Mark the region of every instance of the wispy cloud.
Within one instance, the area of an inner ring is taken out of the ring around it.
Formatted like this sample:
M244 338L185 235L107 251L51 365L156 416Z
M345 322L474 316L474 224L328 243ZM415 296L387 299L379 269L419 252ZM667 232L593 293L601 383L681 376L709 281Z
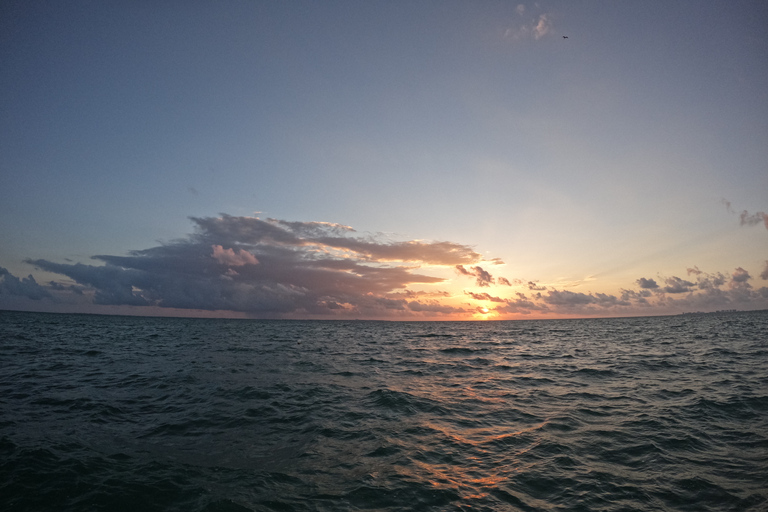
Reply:
M515 41L526 39L531 39L538 40L550 34L553 30L553 26L550 14L546 13L538 13L532 12L523 4L519 4L516 8L517 18L511 20L503 32L504 39ZM537 3L534 7L538 7Z
M758 212L751 214L745 210L740 214L740 224L743 226L752 226L757 225L761 223L768 229L768 214L762 212Z
M539 39L547 35L551 31L552 27L551 22L547 14L540 15L537 23L533 30L534 39Z
M754 226L762 223L768 230L768 214L762 211L751 213L747 210L743 210L739 215L740 223L741 226ZM732 206L731 202L725 198L721 198L721 203L725 205L727 213L736 214L736 212Z

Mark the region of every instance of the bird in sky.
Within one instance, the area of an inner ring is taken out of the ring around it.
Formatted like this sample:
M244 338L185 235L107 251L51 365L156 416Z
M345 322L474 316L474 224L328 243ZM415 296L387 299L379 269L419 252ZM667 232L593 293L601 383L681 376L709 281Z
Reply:
M569 37L564 35L562 36L565 40L566 39Z

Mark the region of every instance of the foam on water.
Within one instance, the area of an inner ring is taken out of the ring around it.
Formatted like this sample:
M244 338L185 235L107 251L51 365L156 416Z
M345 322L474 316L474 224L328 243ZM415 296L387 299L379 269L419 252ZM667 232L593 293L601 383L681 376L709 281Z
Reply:
M603 511L634 510L766 510L768 497L768 316L765 312L656 318L468 323L302 322L134 318L0 312L0 507L4 510L566 510Z

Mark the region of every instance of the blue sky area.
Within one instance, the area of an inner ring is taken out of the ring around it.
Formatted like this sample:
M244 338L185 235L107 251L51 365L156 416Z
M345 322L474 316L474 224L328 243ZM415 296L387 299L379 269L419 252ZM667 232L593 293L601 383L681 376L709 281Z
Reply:
M295 318L478 319L661 314L720 309L768 308L768 107L768 3L762 1L318 2L66 2L9 0L0 9L0 309Z

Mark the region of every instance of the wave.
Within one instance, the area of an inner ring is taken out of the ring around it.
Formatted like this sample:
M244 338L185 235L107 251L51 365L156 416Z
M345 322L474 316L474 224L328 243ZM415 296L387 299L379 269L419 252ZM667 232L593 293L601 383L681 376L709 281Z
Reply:
M222 321L47 315L0 312L0 508L4 510L188 510L192 511L479 510L733 510L757 512L768 506L764 475L768 473L768 397L766 389L768 318L767 314L703 316L694 322L675 318L471 323L359 323Z

